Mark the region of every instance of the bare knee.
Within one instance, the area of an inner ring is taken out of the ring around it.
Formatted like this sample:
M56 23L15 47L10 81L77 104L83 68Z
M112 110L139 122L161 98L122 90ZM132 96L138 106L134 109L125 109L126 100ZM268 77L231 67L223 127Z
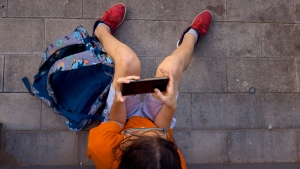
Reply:
M140 61L138 57L131 49L124 45L125 46L120 45L116 50L117 55L115 59L115 64L116 70L120 70L121 73L122 71L123 76L134 75L140 76L141 66L141 65Z
M156 71L156 76L158 77L163 76L163 75L160 69L163 68L167 71L171 71L171 72L173 76L174 77L179 76L180 78L184 68L183 62L182 62L179 60L178 59L174 60L172 55L171 55L167 57L163 60L163 61L158 67Z

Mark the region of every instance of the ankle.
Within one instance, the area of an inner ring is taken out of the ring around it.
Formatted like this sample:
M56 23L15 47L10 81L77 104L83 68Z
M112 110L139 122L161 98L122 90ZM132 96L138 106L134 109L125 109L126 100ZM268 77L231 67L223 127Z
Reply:
M111 30L110 29L108 25L107 27L107 25L103 23L99 23L95 30L94 34L95 34L98 38L102 36L99 34L103 33L107 33L111 34Z

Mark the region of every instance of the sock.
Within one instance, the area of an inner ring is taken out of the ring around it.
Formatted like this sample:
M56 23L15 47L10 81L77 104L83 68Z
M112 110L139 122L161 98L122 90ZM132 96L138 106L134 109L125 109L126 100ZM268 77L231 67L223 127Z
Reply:
M109 28L110 32L111 32L111 31L110 27L106 24L102 22L101 22L97 25L96 30L99 25L104 25Z
M195 29L191 28L185 35L189 33L189 34L193 34L196 38L196 43L198 39L198 33Z

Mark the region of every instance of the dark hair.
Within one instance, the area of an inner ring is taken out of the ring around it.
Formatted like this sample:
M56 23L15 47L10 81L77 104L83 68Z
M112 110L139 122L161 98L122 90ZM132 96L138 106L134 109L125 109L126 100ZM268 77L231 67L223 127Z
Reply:
M152 136L142 136L131 141L130 145L129 145L121 149L121 144L127 141L122 141L118 146L121 153L117 160L119 161L119 165L118 169L137 169L135 168L142 169L181 169L181 161L179 155L177 151L177 147L174 142L158 136L150 137Z

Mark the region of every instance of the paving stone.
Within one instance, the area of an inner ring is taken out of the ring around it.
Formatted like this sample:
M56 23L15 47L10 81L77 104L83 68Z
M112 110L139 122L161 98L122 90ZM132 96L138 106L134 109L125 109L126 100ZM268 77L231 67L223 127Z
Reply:
M56 130L65 131L69 131L69 130L67 126L63 120L62 121L61 117L54 113L52 109L46 105L42 103L41 123L41 130Z
M3 79L4 65L4 56L2 55L0 55L0 92L3 92L3 86L4 80L3 82L4 77Z
M15 157L19 165L42 165L46 166L61 165L78 165L78 137L75 132L68 132L64 131L56 132L28 132L17 131L15 132L6 132L6 151L11 154Z
M298 94L289 94L276 93L272 94L266 94L262 96L263 109L264 115L263 119L264 121L264 128L268 129L269 128L280 128L284 129L291 128L300 128L300 119L299 115L300 105L300 95Z
M227 64L228 74L228 92L248 92L255 87L256 92L297 92L296 70L295 61L294 59L274 58L228 58Z
M229 137L229 146L230 160L234 163L256 163L279 162L295 162L297 159L297 145L296 130L236 130L231 132L231 137Z
M297 77L296 77L298 81L297 80L297 84L298 88L297 86L297 92L300 92L300 59L296 59L297 65Z
M300 21L300 0L295 0L295 15L296 19L295 17L296 23L299 23Z
M26 76L33 84L33 78L36 73L37 73L40 62L42 58L42 54L41 56L35 55L5 55L5 60L4 81L4 92L28 92L28 91L25 86L21 79Z
M192 57L189 67L186 71L188 75L188 79L189 83L188 84L189 92L226 92L227 90L227 86L226 63L226 59L222 58L216 58Z
M208 57L261 57L261 25L256 23L232 22L212 22L211 26L209 30L205 36L197 43L200 45L196 45L195 52L193 52L197 55Z
M10 17L50 17L71 18L82 18L82 1L80 0L74 0L76 1L68 0L64 1L60 0L31 0L30 3L26 0L9 0L8 3L7 16Z
M143 0L116 0L112 0L108 2L96 0L89 0L89 3L83 3L83 17L86 18L97 18L102 17L104 12L112 6L118 3L122 3L125 4L126 8L126 15L125 19L155 19L155 11L156 13L155 5L155 1Z
M123 22L115 33L115 36L122 42L126 44L130 47L136 52L138 56L148 57L151 56L160 57L164 57L170 55L176 48L176 44L180 35L183 31L189 24L185 21L160 21L138 20L128 20ZM174 31L175 33L176 36L174 36Z
M230 21L239 21L262 22L274 22L293 23L294 21L294 4L293 0L254 0L250 1L244 0L227 0L227 19Z
M275 24L272 23L268 24L262 24L262 56L265 57L292 57L299 56L300 54L300 41L298 38L294 38L300 36L300 25L290 24Z
M185 3L182 1L177 1L168 0L164 1L156 1L155 8L156 19L167 20L188 20L192 21L199 13L205 10L209 10L212 12L214 21L215 20L225 20L226 10L226 4L225 0L194 0L187 2L189 3Z
M43 51L44 39L44 20L40 19L36 19L24 18L21 19L17 18L4 18L0 19L0 34L1 32L0 41L0 53L7 54L34 54L38 53L39 54Z
M255 128L263 128L262 111L262 106L260 98L262 96L255 94L226 94L205 93L201 94L192 94L192 129L232 129Z
M0 123L3 123L3 127L7 130L40 130L40 118L41 106L41 102L38 98L34 97L27 93L0 93Z
M3 14L1 15L0 16L0 19L2 17L6 17L7 15L7 0L0 0L0 15L1 13Z
M174 130L174 136L175 142L179 149L182 153L186 163L192 164L207 163L222 163L227 161L227 136L226 131L220 130L219 131L213 130Z
M81 163L83 165L94 165L94 164L93 160L88 158L88 156L86 154L87 149L88 137L89 132L87 131L81 131L83 132L79 132L78 136L79 138L79 163Z
M154 57L140 57L141 65L142 66L141 69L141 78L148 78L155 77L156 71L156 58Z
M187 93L179 93L178 98L178 106L174 116L176 119L175 131L177 129L183 129L190 128L191 120L191 94Z
M81 25L85 27L87 30L90 36L92 36L93 32L93 25L95 21L95 19L90 20L88 19L70 19L66 20L62 19L46 19L45 23L46 27L45 33L46 45L41 49L45 50L45 48L58 38L70 33L76 29L77 27Z

